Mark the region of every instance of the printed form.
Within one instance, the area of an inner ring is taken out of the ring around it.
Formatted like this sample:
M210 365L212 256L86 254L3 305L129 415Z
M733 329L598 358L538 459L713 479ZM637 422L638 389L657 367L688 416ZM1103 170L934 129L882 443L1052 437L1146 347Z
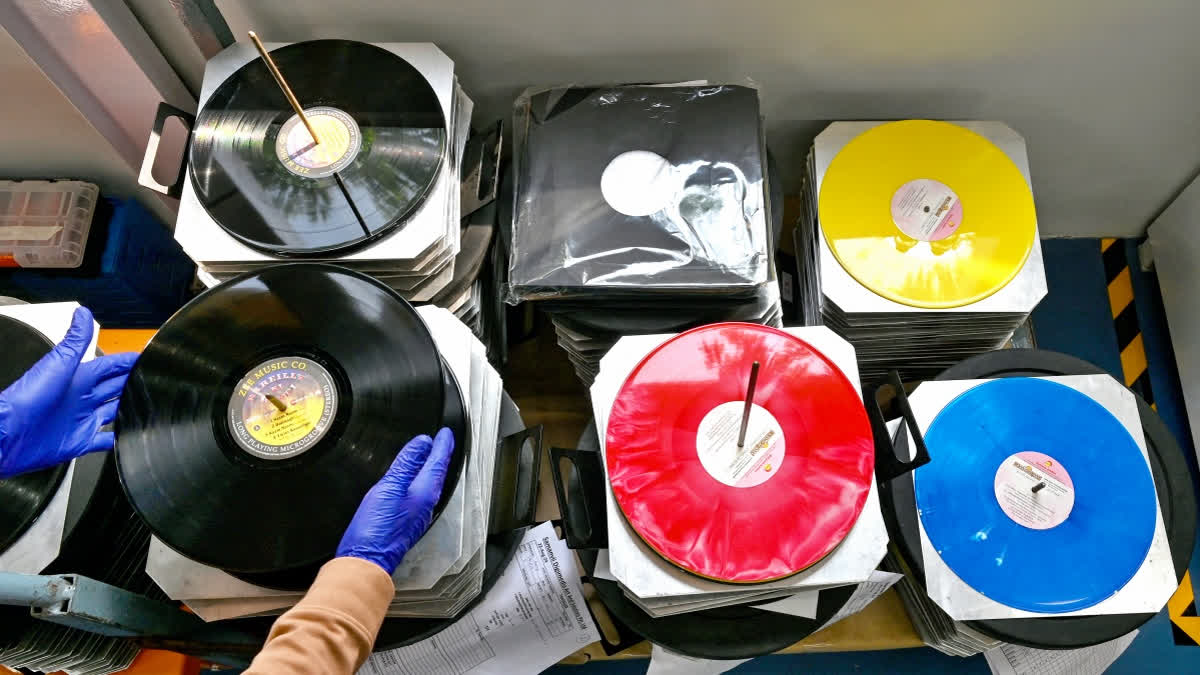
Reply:
M539 672L586 645L601 639L584 601L580 576L574 555L558 537L551 523L542 523L527 532L507 569L481 603L453 625L431 638L409 646L372 654L357 675L483 675Z
M1140 632L1135 630L1121 637L1092 647L1073 650L1040 650L1006 643L985 652L986 661L994 675L1101 675L1124 652Z

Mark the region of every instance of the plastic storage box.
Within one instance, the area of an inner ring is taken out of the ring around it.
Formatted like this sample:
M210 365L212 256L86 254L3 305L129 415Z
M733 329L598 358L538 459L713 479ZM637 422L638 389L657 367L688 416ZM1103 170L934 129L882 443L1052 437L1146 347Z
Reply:
M45 268L73 268L79 266L82 260L99 193L97 185L85 182L64 180L54 181L36 180L14 181L0 181L0 267Z
M77 301L92 310L98 322L106 328L131 327L157 327L190 298L195 266L160 222L135 200L100 199L90 240L79 269L48 270L22 269L0 270L0 294L10 295L32 302Z

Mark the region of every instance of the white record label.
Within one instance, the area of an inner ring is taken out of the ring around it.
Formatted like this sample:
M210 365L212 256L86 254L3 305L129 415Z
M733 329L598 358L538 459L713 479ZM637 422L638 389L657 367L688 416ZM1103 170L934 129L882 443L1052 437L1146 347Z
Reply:
M762 484L777 474L785 458L786 447L782 427L771 413L757 404L752 404L744 445L738 448L737 442L745 401L731 401L715 406L700 422L696 437L697 452L703 466L714 479L732 487L745 488Z

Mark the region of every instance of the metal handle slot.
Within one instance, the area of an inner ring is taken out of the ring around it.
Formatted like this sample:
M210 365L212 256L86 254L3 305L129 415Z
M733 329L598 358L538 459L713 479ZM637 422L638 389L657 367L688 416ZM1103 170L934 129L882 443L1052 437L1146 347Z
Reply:
M489 534L496 534L532 525L535 518L539 484L542 449L543 427L539 424L503 438L498 444L493 482L493 506L489 520Z
M142 186L171 197L179 198L186 178L186 168L187 148L190 144L196 116L166 103L160 103L157 112L138 177L138 183ZM187 127L187 136L181 156L179 170L174 183L170 186L159 183L153 176L153 170L166 120L172 117L180 119Z
M550 453L552 473L556 495L562 516L562 527L568 547L574 549L591 549L608 548L605 506L605 485L603 468L600 463L600 454L596 452L551 448ZM570 475L563 476L563 463L568 464Z
M881 483L893 480L926 464L931 460L922 435L917 424L898 372L893 370L889 374L889 384L895 392L894 402L916 445L916 453L911 461L898 455L894 440L888 432L884 412L879 400L883 386L874 388L864 400L873 433L876 453L875 462L876 479Z

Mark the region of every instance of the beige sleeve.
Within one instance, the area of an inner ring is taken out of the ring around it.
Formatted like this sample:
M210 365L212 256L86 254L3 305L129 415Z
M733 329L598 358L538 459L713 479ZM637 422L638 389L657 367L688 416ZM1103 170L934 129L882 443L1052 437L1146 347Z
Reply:
M310 589L299 603L276 620L262 650L255 658L245 675L281 674L350 675L356 672L369 654L388 607L394 595L394 584L383 569L373 563L356 558L336 558L323 566Z

